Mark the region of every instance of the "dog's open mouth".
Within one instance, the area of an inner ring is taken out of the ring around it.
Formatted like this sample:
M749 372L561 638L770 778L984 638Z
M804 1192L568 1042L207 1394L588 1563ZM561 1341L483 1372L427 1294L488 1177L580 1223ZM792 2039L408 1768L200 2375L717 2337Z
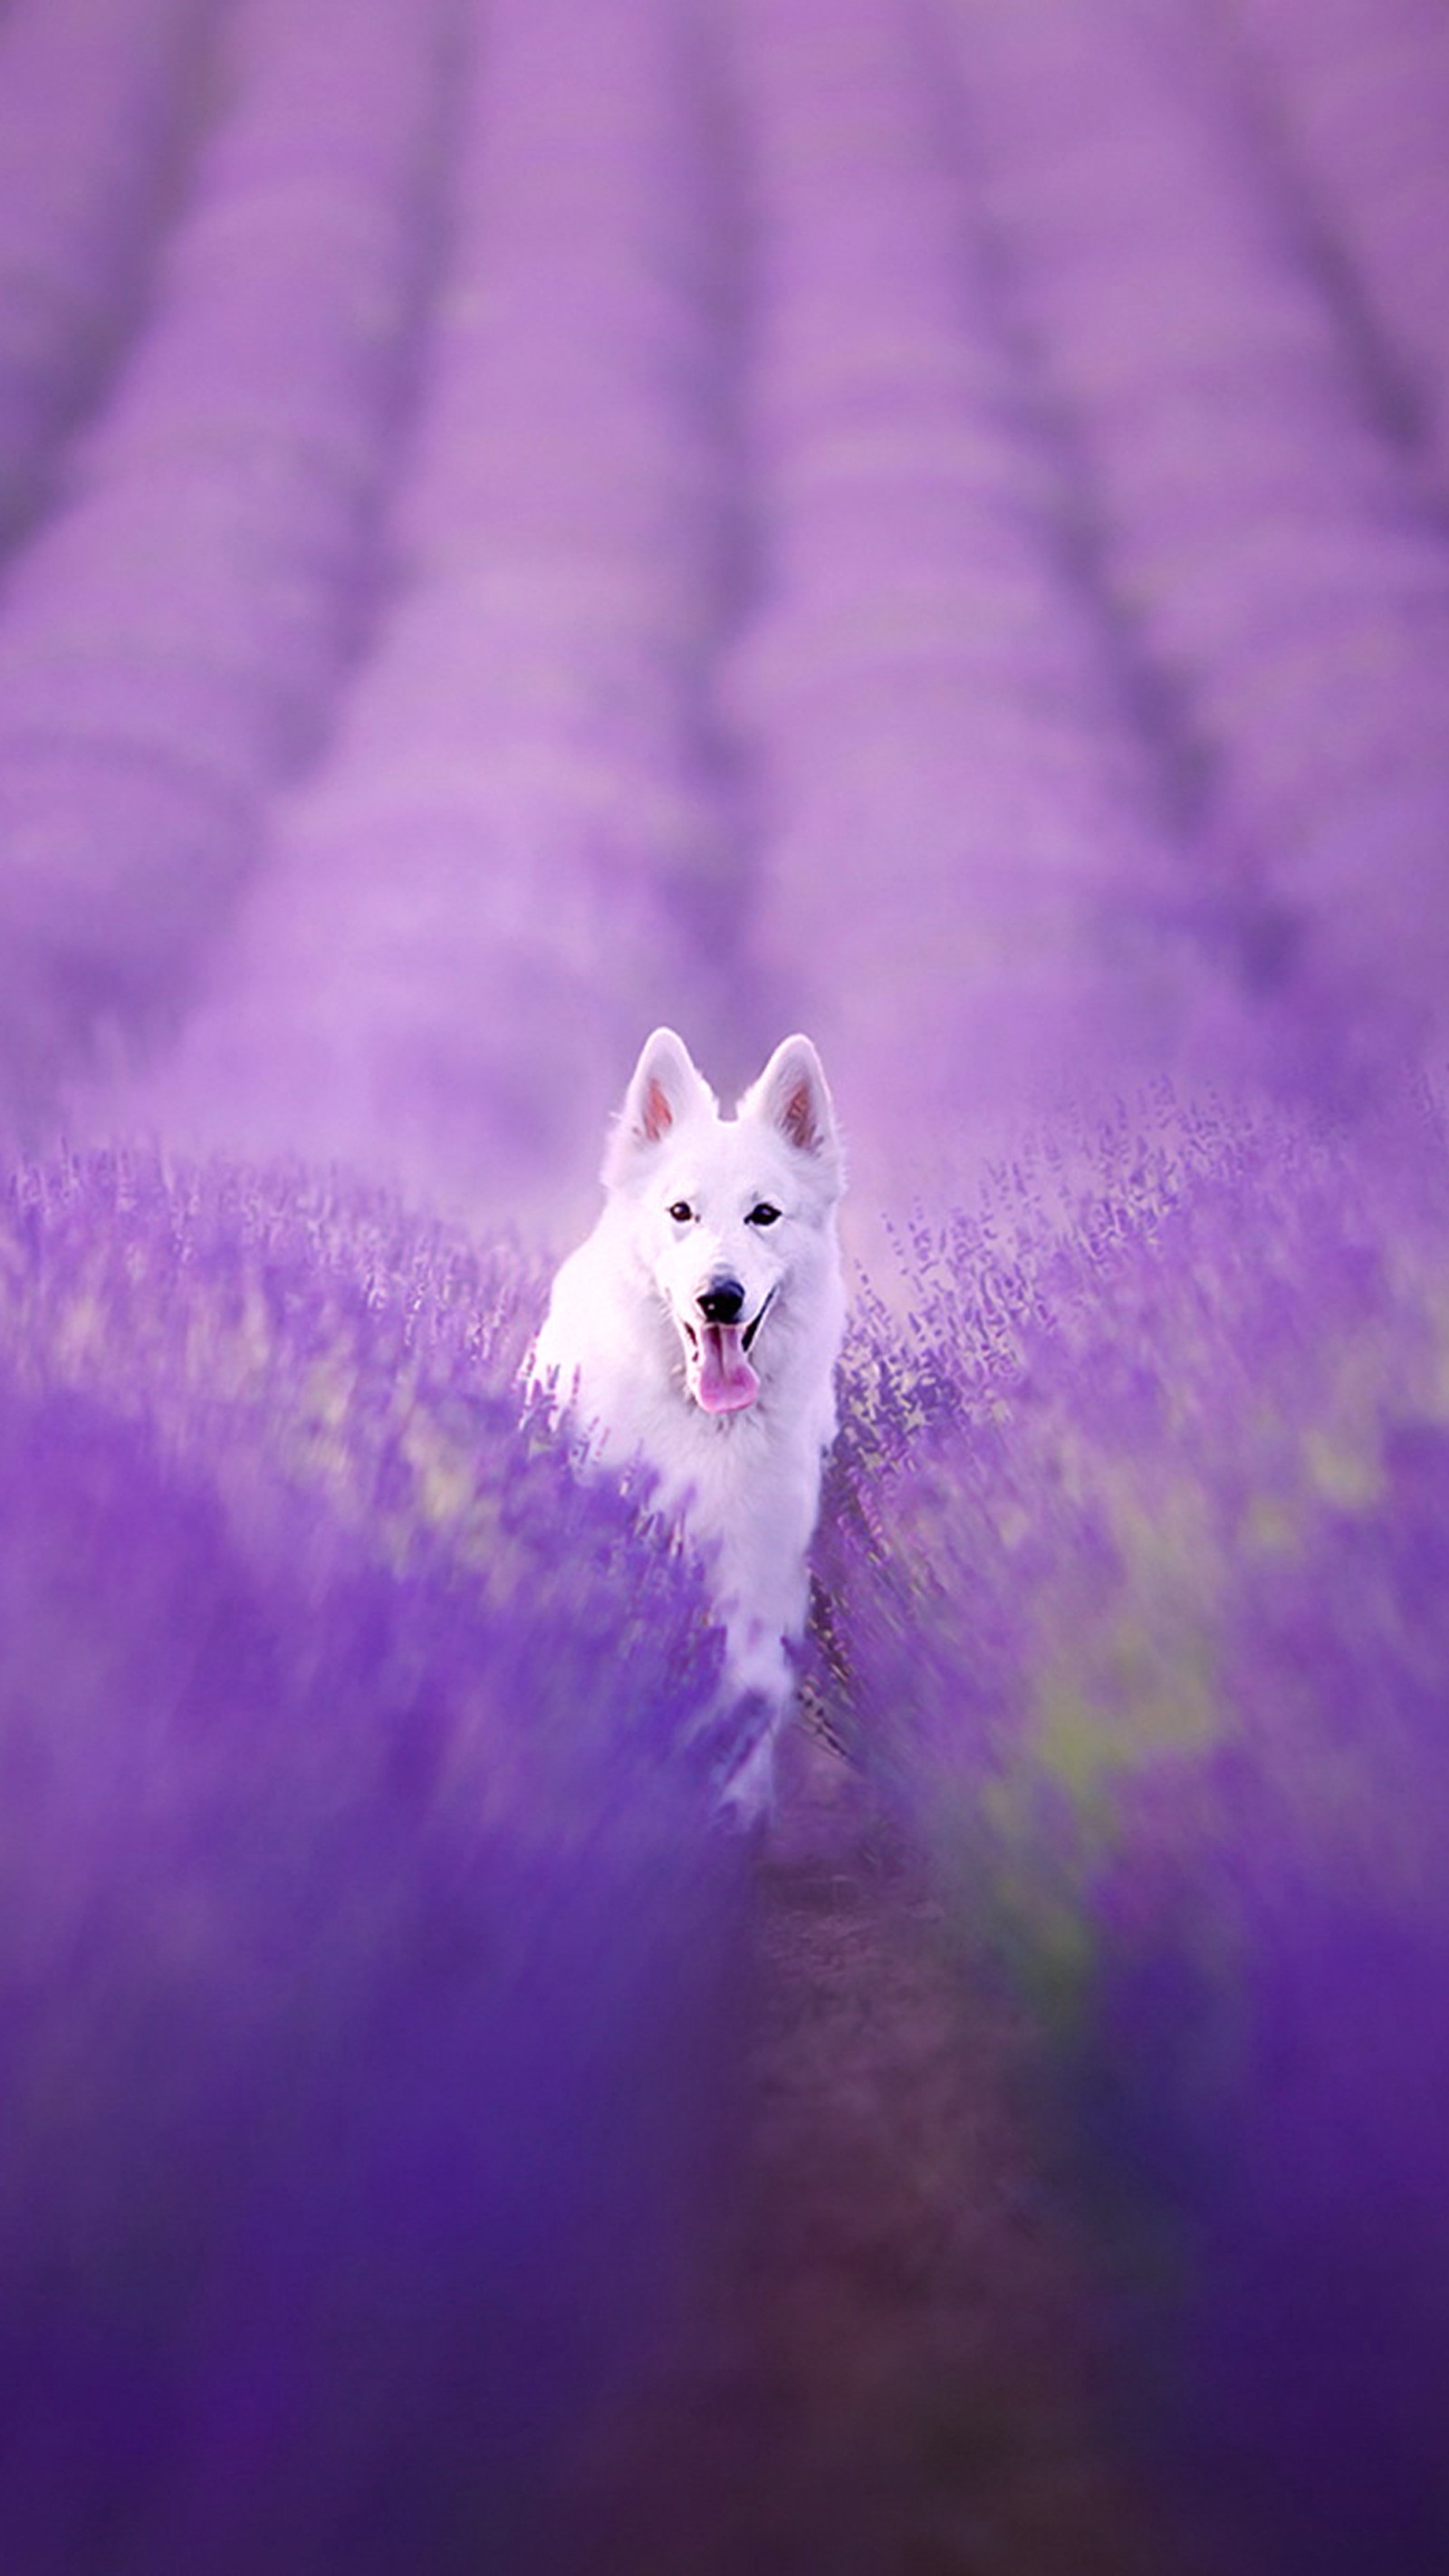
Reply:
M690 1394L705 1412L717 1414L741 1410L753 1404L759 1392L759 1380L748 1355L771 1301L773 1290L748 1325L711 1323L694 1324L683 1319L686 1348L686 1379Z

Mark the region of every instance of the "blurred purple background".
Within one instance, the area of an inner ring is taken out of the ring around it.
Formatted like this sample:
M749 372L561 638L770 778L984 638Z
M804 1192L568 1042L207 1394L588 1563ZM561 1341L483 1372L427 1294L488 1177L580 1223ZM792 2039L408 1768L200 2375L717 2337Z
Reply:
M146 0L10 0L0 20L0 1070L14 1126L342 1156L465 1212L560 1220L591 1182L597 1127L648 1024L667 1014L729 1087L788 1025L810 1028L837 1079L867 1210L970 1162L1014 1110L1168 1068L1189 1084L1239 1073L1359 1097L1389 1060L1439 1044L1449 961L1449 248L1449 28L1427 0Z

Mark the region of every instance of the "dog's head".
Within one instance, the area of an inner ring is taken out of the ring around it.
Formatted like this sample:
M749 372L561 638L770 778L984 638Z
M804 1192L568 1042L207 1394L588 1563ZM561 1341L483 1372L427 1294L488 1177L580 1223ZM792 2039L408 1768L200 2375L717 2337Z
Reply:
M676 1033L661 1028L645 1043L610 1143L603 1176L611 1195L629 1206L632 1238L681 1342L686 1391L705 1412L724 1415L753 1405L768 1367L772 1334L780 1336L795 1304L813 1291L823 1263L833 1261L833 1224L844 1181L841 1147L830 1098L815 1048L803 1035L785 1039L727 1120Z

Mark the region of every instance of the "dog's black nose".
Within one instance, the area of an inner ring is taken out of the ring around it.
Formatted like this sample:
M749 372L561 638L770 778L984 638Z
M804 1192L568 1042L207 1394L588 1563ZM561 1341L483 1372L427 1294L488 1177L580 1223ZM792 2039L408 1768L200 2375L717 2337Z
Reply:
M728 1325L737 1322L745 1301L745 1291L738 1282L728 1278L716 1280L708 1290L700 1293L697 1302L700 1314L707 1323Z

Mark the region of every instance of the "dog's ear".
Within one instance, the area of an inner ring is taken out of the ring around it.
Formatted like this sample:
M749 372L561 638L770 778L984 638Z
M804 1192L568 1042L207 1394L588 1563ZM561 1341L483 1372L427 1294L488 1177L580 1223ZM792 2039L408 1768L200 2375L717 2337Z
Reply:
M607 1186L617 1185L637 1159L668 1138L692 1110L716 1108L714 1097L695 1067L681 1038L668 1027L655 1030L645 1042L610 1138L602 1176Z
M760 1118L775 1127L788 1144L837 1171L842 1163L841 1146L831 1098L816 1049L807 1037L797 1034L785 1039L775 1050L761 1075L739 1103L739 1116Z

